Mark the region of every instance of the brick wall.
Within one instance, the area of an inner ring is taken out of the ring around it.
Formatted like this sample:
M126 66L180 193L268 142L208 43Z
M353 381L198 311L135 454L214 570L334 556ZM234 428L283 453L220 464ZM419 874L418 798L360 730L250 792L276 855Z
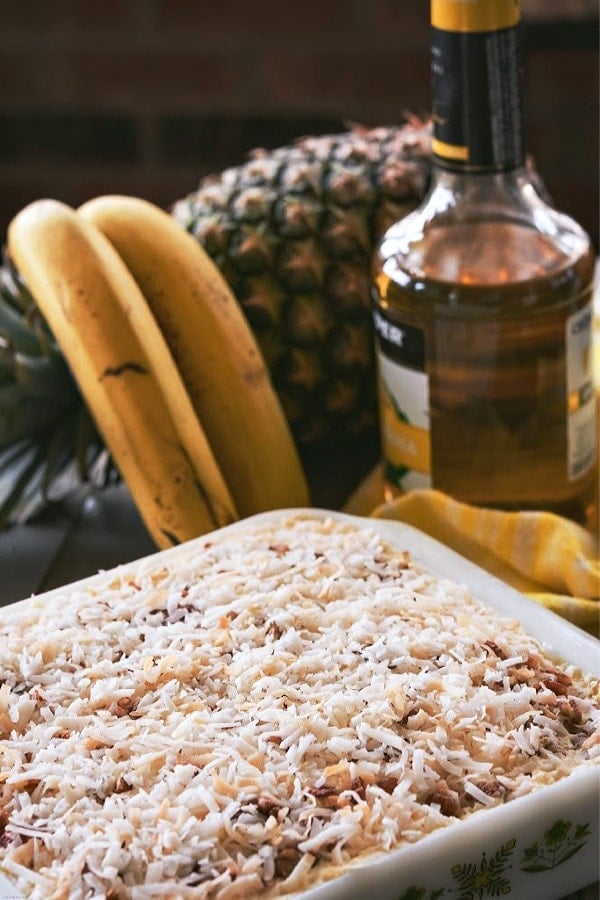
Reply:
M425 112L429 107L428 0L307 0L292 4L274 0L223 0L211 3L188 0L21 0L3 4L0 38L0 233L20 206L39 196L54 196L74 205L96 194L115 191L138 194L165 206L194 187L201 175L237 163L252 146L276 146L302 134L341 129L347 120L375 125L399 121L403 111ZM581 221L598 241L598 77L597 20L592 5L580 0L580 13L563 20L532 18L526 26L528 143L558 204Z

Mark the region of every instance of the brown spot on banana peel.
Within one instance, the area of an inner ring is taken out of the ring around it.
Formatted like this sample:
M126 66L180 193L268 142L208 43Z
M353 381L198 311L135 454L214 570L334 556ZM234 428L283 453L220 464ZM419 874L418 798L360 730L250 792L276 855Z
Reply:
M215 525L218 528L232 523L237 520L231 515L229 511L214 499L205 489L199 480L195 478L194 482L201 497L208 509Z
M262 365L250 367L243 373L242 378L243 383L250 387L254 387L259 386L263 383L268 380L269 377L265 368Z
M161 528L161 532L173 546L181 544L181 540L173 533L167 530L168 529Z
M102 380L107 377L118 377L126 372L134 372L138 374L146 375L148 374L148 370L137 362L127 362L115 367L107 367L101 375L100 380Z

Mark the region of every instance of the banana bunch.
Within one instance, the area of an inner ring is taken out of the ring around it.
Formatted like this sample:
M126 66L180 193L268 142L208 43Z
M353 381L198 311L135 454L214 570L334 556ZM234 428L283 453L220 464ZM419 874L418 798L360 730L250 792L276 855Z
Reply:
M136 198L111 196L94 199L76 211L57 200L37 200L18 213L8 228L8 251L74 376L88 409L156 545L162 549L251 514L285 506L306 506L309 502L307 484L293 439L252 332L224 279L198 242L157 206Z

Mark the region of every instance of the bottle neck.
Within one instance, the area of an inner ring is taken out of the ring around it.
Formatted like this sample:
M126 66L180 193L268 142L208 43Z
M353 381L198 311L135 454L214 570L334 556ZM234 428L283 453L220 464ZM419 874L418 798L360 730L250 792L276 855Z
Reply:
M476 172L466 169L448 167L434 157L431 169L431 179L429 187L429 194L435 191L447 192L453 199L454 204L460 204L464 197L464 203L477 203L479 196L483 199L498 198L499 201L512 203L523 195L524 191L534 191L539 198L540 186L532 182L531 173L525 165L516 165L499 171L482 169Z
M458 172L481 173L504 172L522 167L524 160L523 64L519 28L519 10L517 0L432 0L432 61L433 136L432 147L435 163L440 167Z

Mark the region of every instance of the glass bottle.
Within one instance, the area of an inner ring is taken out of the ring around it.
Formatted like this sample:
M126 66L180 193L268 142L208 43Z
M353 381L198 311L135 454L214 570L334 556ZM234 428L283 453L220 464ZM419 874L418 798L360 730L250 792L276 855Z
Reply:
M548 509L588 522L596 499L596 405L591 372L591 300L594 254L590 238L571 218L552 208L540 193L539 181L526 164L523 139L522 68L519 34L520 9L517 0L432 0L433 169L430 190L420 207L386 231L375 254L373 294L383 456L388 497L399 490L432 486L466 502L510 509Z

